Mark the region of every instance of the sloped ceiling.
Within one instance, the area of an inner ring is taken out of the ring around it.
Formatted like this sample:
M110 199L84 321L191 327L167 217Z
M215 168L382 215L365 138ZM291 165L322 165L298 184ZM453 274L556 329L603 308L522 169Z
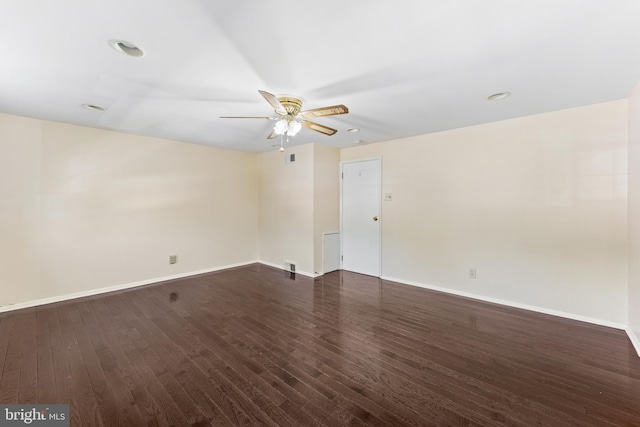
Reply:
M62 2L4 0L0 12L0 112L245 151L265 152L279 141L265 139L274 123L270 121L220 119L224 115L273 116L273 110L256 91L260 89L276 94L292 94L305 98L305 109L345 103L351 114L317 119L319 123L339 129L337 134L330 137L304 129L290 141L290 145L314 142L339 147L353 146L356 139L369 143L624 98L640 79L640 2L636 0L541 0L526 2L507 0L432 0L295 2L275 0L196 1L140 0L66 0ZM117 39L134 43L146 53L138 59L112 50L107 41ZM513 96L499 101L486 101L486 95L509 90ZM87 102L105 107L104 113L80 107ZM361 128L359 133L345 132L349 128Z

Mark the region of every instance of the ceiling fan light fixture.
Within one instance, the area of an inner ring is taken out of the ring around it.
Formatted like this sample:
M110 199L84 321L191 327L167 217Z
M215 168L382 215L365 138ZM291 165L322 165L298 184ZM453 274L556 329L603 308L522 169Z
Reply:
M303 100L300 97L288 95L281 95L277 97L269 92L260 90L258 91L269 104L273 107L274 111L279 117L231 116L221 116L221 118L264 119L272 120L276 121L272 130L267 137L268 140L275 139L278 135L282 138L286 135L288 143L289 137L295 136L304 127L310 130L318 132L328 136L334 135L338 130L321 124L310 121L309 118L318 117L322 117L346 114L350 111L343 105L337 105L302 111ZM359 129L355 129L351 131L359 131Z
M294 121L289 122L287 133L290 136L294 136L301 130L302 126L302 124L294 120Z
M275 123L274 128L274 132L278 135L283 135L288 129L288 123L286 119L280 119Z
M278 120L274 126L274 130L275 134L280 135L294 136L302 129L302 124L295 120L288 120L285 118Z

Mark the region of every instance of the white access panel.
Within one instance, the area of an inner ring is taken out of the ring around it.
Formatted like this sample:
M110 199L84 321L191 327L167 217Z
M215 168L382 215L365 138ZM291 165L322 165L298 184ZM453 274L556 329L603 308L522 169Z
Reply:
M332 233L323 233L323 274L338 270L340 269L340 235L337 231Z

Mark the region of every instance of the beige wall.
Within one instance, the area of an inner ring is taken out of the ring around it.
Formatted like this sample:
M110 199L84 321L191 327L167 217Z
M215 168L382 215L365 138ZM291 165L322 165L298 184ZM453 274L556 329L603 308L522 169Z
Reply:
M340 169L340 150L335 148L319 144L314 144L314 182L313 186L314 202L314 272L323 274L323 233L340 231L340 181L339 177Z
M629 277L628 300L628 324L636 339L640 338L640 82L629 97L629 183L628 193L629 197L628 222L629 244ZM640 341L636 342L638 352L640 353Z
M296 262L299 271L309 274L322 271L322 233L339 228L338 149L311 144L286 150L296 153L297 162L287 165L278 150L257 155L42 121L0 114L0 280L2 305L204 270L258 259L282 267L285 260ZM383 202L383 276L504 300L616 323L625 323L628 303L629 323L638 334L640 327L640 273L635 262L627 264L627 128L630 132L629 181L629 252L634 260L640 250L640 224L635 220L640 209L640 89L636 89L629 102L629 118L625 100L341 150L342 161L381 155L383 162L383 193L393 192L393 202ZM477 268L478 279L467 279L467 268ZM168 265L168 254L178 254L179 264Z
M313 259L314 237L313 212L314 201L313 184L313 168L314 148L312 143L287 149L284 154L274 150L258 155L259 197L259 261L283 268L286 261L295 263L298 272L312 276L314 271ZM285 164L284 158L292 153L296 156L296 162Z
M381 155L383 167L383 193L392 193L393 201L383 202L382 244L383 276L487 297L619 324L626 324L627 274L627 160L627 100L617 101L342 150L342 161ZM477 268L477 279L468 279L468 268Z
M40 172L42 160L42 123L28 119L0 114L0 291L0 306L13 301L26 301L39 298L40 290L41 223L40 208L41 198L40 191L41 181Z
M322 233L339 231L339 203L340 199L339 176L340 153L338 149L318 144L307 144L286 149L284 154L274 150L258 155L259 181L259 261L284 269L285 261L295 263L297 272L311 276L322 274ZM295 163L285 163L285 157L293 153L296 157Z
M4 286L15 284L16 292L4 292L0 300L1 305L92 290L254 261L257 257L257 192L256 155L62 124L2 115L0 145L4 153L11 153L2 159L14 170L0 182L3 205L0 227L3 231L0 252L14 254L12 270L0 270L0 282ZM19 228L12 224L21 208L26 214ZM178 264L168 265L169 254L178 254ZM16 229L9 241L4 237L5 229ZM21 243L24 249L23 255L13 252Z

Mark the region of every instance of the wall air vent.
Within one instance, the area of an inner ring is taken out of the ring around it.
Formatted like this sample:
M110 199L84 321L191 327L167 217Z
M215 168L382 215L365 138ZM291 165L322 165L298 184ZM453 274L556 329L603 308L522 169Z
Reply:
M295 153L291 153L284 156L285 160L285 164L287 164L292 163L296 161L296 158Z

